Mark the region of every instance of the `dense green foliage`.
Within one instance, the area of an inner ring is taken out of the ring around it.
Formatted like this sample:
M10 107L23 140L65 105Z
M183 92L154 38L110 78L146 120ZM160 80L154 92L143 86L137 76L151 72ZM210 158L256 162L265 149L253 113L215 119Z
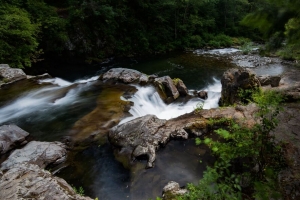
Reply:
M265 38L267 42L266 48L266 52L273 51L281 47L283 48L277 53L286 59L300 59L300 11L300 1L296 0L267 0L257 1L255 0L256 9L255 9L243 19L242 24L255 28L259 30L263 33Z
M224 47L232 45L232 37L237 37L249 33L239 26L239 22L251 8L247 0L155 0L151 1L145 0L141 1L133 0L72 0L64 1L30 0L2 0L0 18L4 27L0 31L1 40L5 40L10 48L0 48L6 52L0 55L0 62L8 63L15 67L30 66L30 61L36 60L39 53L52 51L58 53L62 50L72 51L79 55L89 57L91 61L114 55L129 55L166 52L171 50L206 46L217 47ZM19 40L6 20L11 15L12 9L21 13L18 19L23 26L14 28L23 33L25 27L29 28L27 35L32 39ZM24 45L29 46L24 54L15 50ZM14 40L19 42L14 44ZM8 55L13 55L10 59Z
M236 37L257 38L256 30L262 32L268 42L266 51L278 48L286 41L287 45L278 53L285 58L290 59L299 58L300 35L299 2L295 0L278 0L274 1L268 0L144 0L71 0L62 1L54 0L2 0L0 6L1 10L0 15L1 28L0 33L1 47L0 62L9 64L15 67L30 66L31 62L37 61L40 54L50 52L57 54L63 51L71 51L86 58L90 61L99 61L104 58L113 55L117 56L167 52L177 49L208 47L225 47L241 43ZM241 25L241 19L243 25L255 28L253 32ZM244 46L246 54L250 46ZM11 26L16 22L17 26Z
M270 135L270 131L274 129L277 125L276 116L280 109L279 105L282 100L281 96L274 92L263 92L259 91L253 95L253 99L257 104L259 108L257 119L260 122L255 126L251 128L247 128L239 125L232 120L228 119L211 120L210 125L213 127L222 127L215 131L219 138L218 141L209 137L202 139L197 138L196 143L200 144L202 143L208 146L217 159L214 166L208 168L198 185L189 184L188 188L190 192L186 195L178 198L191 200L198 199L238 199L249 198L250 195L256 199L279 199L280 195L278 188L276 175L279 171L284 163L281 156L281 151L279 146L275 145L274 140L274 136Z

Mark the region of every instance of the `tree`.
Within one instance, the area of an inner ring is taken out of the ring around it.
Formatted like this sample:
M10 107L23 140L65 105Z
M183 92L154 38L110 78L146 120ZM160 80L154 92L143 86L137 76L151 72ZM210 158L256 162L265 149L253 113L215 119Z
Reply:
M8 4L2 4L0 7L0 63L9 63L13 67L17 67L21 68L31 66L31 59L36 55L37 51L38 44L37 37L39 29L40 23L32 23L30 19L29 13L22 9Z

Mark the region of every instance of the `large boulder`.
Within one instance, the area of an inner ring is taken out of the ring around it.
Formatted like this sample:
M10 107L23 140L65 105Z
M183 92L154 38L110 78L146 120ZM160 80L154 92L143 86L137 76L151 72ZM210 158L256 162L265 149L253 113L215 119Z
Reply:
M146 75L136 70L124 68L112 68L101 76L100 79L104 81L119 81L125 83L138 83L139 81L143 81L141 82L144 83L148 81Z
M186 86L182 80L177 78L176 78L174 79L173 80L174 84L176 87L181 97L182 96L187 96L189 94L188 91L187 87Z
M78 195L67 182L60 178L53 176L50 172L43 169L45 167L50 164L58 164L64 161L67 153L65 145L59 142L40 142L32 141L22 148L14 151L5 162L1 163L0 180L0 199L9 199L13 200L26 199L32 199L43 200L45 199L62 200L76 199L81 200L91 200L91 198Z
M27 143L26 138L29 134L29 133L23 130L17 126L15 125L2 125L4 126L0 126L0 154L3 154L17 146L26 144Z
M116 147L120 148L120 152L124 152L130 155L134 158L138 157L142 155L148 155L148 160L147 167L153 167L156 155L155 153L156 149L158 149L160 144L166 144L168 140L172 137L187 138L188 136L186 132L182 129L176 130L175 129L171 130L165 129L163 128L167 120L162 120L153 115L147 115L133 120L121 125L113 127L110 131L108 135L110 143Z
M140 156L146 155L148 160L147 167L153 167L156 156L156 150L161 146L166 145L169 140L173 138L186 139L188 138L189 134L199 136L208 133L210 131L208 121L211 119L227 118L236 120L241 125L251 127L256 123L255 114L258 109L253 103L246 106L242 106L223 108L218 108L207 110L201 110L196 113L192 112L169 120L162 120L153 115L147 115L130 121L112 128L109 133L108 136L110 142L117 150L117 155L124 155L128 159L120 159L126 167L128 163L128 160L131 161Z
M171 103L172 102L178 98L180 94L175 85L172 79L168 76L164 76L164 77L155 78L154 83L158 91L158 92L163 100L167 103Z
M1 164L1 170L7 170L19 164L24 163L28 163L35 164L42 168L43 168L52 163L54 164L58 164L64 161L65 161L67 154L66 147L63 143L59 142L46 142L30 141L26 146L21 149L16 150L10 155L8 159Z
M14 68L10 68L9 65L5 64L0 64L0 82L1 80L6 83L8 82L12 82L24 79L28 78L22 69Z
M232 69L227 70L223 75L222 80L221 78L222 89L220 102L219 102L221 106L234 105L232 104L239 103L245 100L251 96L252 92L256 91L260 86L260 83L256 75L249 70L245 69L232 68ZM247 96L242 96L245 95Z
M50 200L93 200L88 197L81 196L75 192L71 186L64 180L60 178L53 176L50 172L40 168L38 165L27 163L22 163L12 167L1 176L0 177L0 199L21 200L21 199Z

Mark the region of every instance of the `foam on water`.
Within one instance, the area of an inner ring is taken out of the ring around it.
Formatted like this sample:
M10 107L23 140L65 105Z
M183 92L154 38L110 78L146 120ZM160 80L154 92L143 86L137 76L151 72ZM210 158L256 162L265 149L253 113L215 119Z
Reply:
M86 84L77 84L80 83L88 83L97 79L93 77L86 80L80 80L73 83L64 80L60 78L52 78L41 80L40 79L40 83L51 83L54 85L50 85L37 90L22 94L19 98L0 108L0 124L22 116L27 115L32 113L43 112L49 112L57 108L65 105L69 105L81 100L78 97L80 92L90 85ZM76 86L71 86L76 83Z
M199 54L206 54L219 55L230 54L241 51L241 50L234 48L225 48L223 49L217 49L209 50L199 49L194 51L194 53Z
M218 101L220 97L221 88L221 84L219 80L214 79L214 83L203 89L208 92L208 97L205 101L199 98L193 98L187 102L176 103L176 102L172 103L168 105L164 103L162 99L159 96L154 87L150 86L144 87L134 85L139 90L128 100L133 102L134 104L129 111L132 116L124 119L119 123L122 124L138 117L144 116L148 114L152 114L156 116L161 119L169 119L177 117L186 113L192 112L196 108L198 103L200 102L204 103L203 109L208 109L218 107Z

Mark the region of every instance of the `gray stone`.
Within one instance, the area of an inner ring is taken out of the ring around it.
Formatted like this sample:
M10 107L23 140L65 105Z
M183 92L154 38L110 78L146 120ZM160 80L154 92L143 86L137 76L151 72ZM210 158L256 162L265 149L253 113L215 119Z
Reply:
M181 189L178 183L173 181L170 181L163 189L163 200L166 200L175 199L175 197L179 195L183 195L189 192L188 191L187 189Z
M40 75L35 76L27 75L27 79L30 80L39 80L44 79L51 78L51 75L47 74L49 73L45 73Z
M15 125L2 125L4 126L0 126L0 154L3 154L17 146L22 145L27 143L28 142L24 139L30 134L17 126Z
M179 80L176 80L175 84L178 91L181 97L182 96L187 96L188 94L188 90L186 86L182 80L178 79Z
M169 141L170 137L187 139L188 135L186 131L181 128L177 129L176 127L164 128L165 126L166 120L159 119L153 115L147 115L142 117L132 120L124 124L117 126L113 127L108 134L109 140L112 145L121 149L120 152L129 152L133 158L143 155L148 155L148 160L147 167L152 167L155 160L155 150L159 148L159 144L165 144Z
M258 110L254 103L246 106L240 106L237 108L232 107L224 108L218 108L207 110L201 110L195 114L194 112L175 118L168 120L159 119L153 115L148 115L135 119L123 124L114 127L109 131L108 138L111 144L118 150L117 154L126 156L128 159L133 160L137 157L145 154L148 158L147 167L153 167L156 155L155 151L161 146L166 145L169 140L173 138L186 139L188 138L189 134L199 136L208 132L208 121L211 119L227 118L236 120L241 126L251 127L255 125L257 122L255 118L255 114ZM123 164L127 166L129 160L125 160Z
M73 189L66 181L60 178L54 176L48 171L41 169L38 165L27 163L20 163L15 165L6 171L0 178L0 199L20 200L24 199L49 200L92 200L91 198L78 195Z
M201 91L197 93L197 96L202 99L206 100L208 97L208 95L206 91Z
M149 79L147 75L146 74L142 74L139 79L140 84L143 85L147 84L149 81Z
M63 143L59 142L46 142L30 141L26 146L21 149L16 150L10 155L8 159L1 164L1 170L7 170L18 164L23 163L28 163L35 164L42 168L43 168L50 164L50 163L57 164L62 163L66 158L67 154L66 147Z
M14 68L10 68L9 65L5 64L0 64L0 79L5 82L14 82L20 80L28 78L22 69Z
M125 83L130 83L139 82L140 79L143 74L144 76L144 74L136 70L124 68L112 68L100 77L103 81L119 81Z
M258 78L260 82L261 86L271 85L273 87L278 87L279 85L279 81L280 83L281 78L280 76L276 76L262 75L263 76L258 76Z
M232 104L238 103L242 100L239 94L242 91L248 90L248 91L252 92L256 90L260 87L260 83L255 74L251 72L252 71L245 69L241 69L234 68L227 70L223 75L221 81L222 87L221 98L219 103L223 106L230 105L234 105Z
M168 76L163 76L165 77L160 77L155 79L154 81L154 85L155 85L161 97L166 103L170 103L177 99L179 96L180 95L175 85L174 84L172 79Z

